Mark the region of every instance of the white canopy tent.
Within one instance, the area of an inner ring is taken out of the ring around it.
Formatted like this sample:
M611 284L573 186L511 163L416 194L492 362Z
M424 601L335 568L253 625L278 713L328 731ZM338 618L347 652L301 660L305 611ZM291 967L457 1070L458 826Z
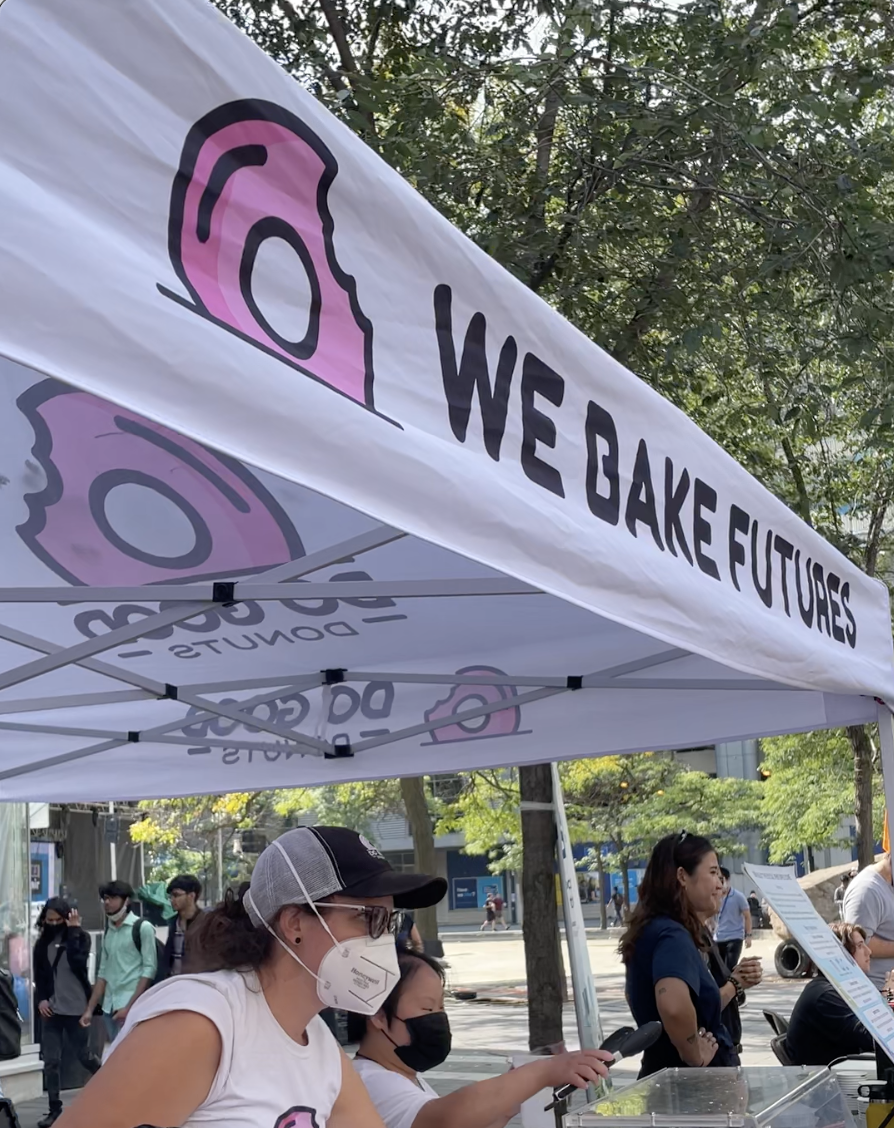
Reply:
M450 226L401 179L203 0L4 0L0 20L0 375L0 799L100 800L295 786L700 744L875 720L878 701L894 701L888 594L819 538L664 399L637 380ZM883 709L885 756L894 764L889 711Z

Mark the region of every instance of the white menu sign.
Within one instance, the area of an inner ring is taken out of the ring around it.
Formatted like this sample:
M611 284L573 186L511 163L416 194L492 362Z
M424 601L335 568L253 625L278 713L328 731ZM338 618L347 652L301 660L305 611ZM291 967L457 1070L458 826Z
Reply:
M894 1060L894 1014L879 992L839 942L828 925L819 915L798 882L793 868L756 866L745 863L745 870L795 939L838 992L870 1033Z

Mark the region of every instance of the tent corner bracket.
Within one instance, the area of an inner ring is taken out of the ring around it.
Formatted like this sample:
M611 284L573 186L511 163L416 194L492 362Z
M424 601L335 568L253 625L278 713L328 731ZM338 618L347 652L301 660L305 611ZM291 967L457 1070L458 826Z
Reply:
M321 671L324 679L324 685L329 686L343 683L345 680L346 670L343 668L334 668Z
M573 691L583 689L583 676L578 675L576 676L568 676L566 680L566 689Z
M127 738L128 742L133 743L140 743L140 731L129 731L127 734Z
M217 581L212 584L212 602L227 605L236 602L235 590L236 584L232 581L221 582Z

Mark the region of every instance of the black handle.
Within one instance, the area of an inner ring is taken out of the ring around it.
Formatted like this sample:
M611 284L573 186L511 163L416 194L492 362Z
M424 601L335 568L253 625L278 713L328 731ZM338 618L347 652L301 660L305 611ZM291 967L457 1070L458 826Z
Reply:
M635 1056L654 1044L662 1033L663 1027L661 1021L654 1021L645 1024L637 1029L623 1028L612 1035L602 1044L601 1049L614 1049L613 1059L605 1063L608 1068L623 1058ZM579 1086L568 1084L555 1091L553 1101L543 1110L548 1112L570 1097ZM626 1029L630 1031L622 1040L617 1037ZM618 1043L615 1049L610 1043Z

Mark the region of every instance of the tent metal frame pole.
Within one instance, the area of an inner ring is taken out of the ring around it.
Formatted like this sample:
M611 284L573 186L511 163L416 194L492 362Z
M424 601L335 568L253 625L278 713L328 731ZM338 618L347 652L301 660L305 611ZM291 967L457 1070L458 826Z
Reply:
M575 1012L581 1049L597 1049L603 1041L603 1033L586 937L586 932L579 892L562 786L557 764L553 761L551 768L553 795L553 809L557 835L557 859L562 891L562 900L566 945L571 973Z
M544 594L538 589L510 577L464 579L388 580L261 583L235 580L228 602L306 600L339 597L345 599L372 598L419 598L488 597ZM52 587L0 588L0 603L51 603L73 605L89 603L164 602L185 602L186 608L170 608L160 615L171 613L182 614L193 603L197 608L188 614L198 614L220 600L215 599L215 583L197 583L186 585L151 585L131 587Z
M89 693L4 701L0 701L0 716L19 713L36 712L97 705L115 704L157 700L157 695L143 690L129 690Z
M42 771L81 759L125 746L122 741L113 740L60 754L42 761L37 764L29 763L0 771L0 781L32 774L36 771Z
M465 722L521 705L571 691L563 687L543 689L502 701L459 712L437 720L362 741L352 747L353 754L452 725ZM102 744L75 750L41 761L37 761L0 772L0 780L39 772L55 766L122 746L122 741L109 741ZM155 737L182 727L184 723L196 723L198 715L139 733L139 743L152 743ZM290 733L290 744L298 744L300 748L321 745L324 751L336 752L336 747ZM234 747L241 742L227 736L211 742L209 746L220 748ZM200 742L183 737L175 741L200 746ZM278 751L288 751L288 745L270 746ZM252 716L249 720L251 727L262 727ZM248 707L251 702L241 702L242 707ZM266 698L259 698L254 703L259 703Z
M193 611L189 605L154 614L139 622L71 647L65 648L6 626L0 626L0 638L43 653L43 657L0 675L0 690L70 664L80 665L162 697L169 697L169 686L94 659L94 655L173 623L178 622L215 604L198 604ZM291 580L403 538L407 534L381 524L369 531L323 550L266 571L262 574L265 581ZM245 723L239 711L194 695L188 692L177 697L207 714L224 716ZM252 718L252 726L271 733L292 744L298 744L295 734L261 719ZM300 744L329 751L330 746L308 737ZM190 717L185 722L194 723L200 718Z
M894 824L894 716L887 704L877 701L877 714L879 733L880 755L882 769L886 808L889 828Z
M159 611L138 621L75 645L61 648L41 645L30 647L44 653L43 657L0 674L0 690L71 664L81 664L83 660L151 633L166 626L173 625L213 608L219 600L187 603L180 607ZM270 583L296 579L343 559L400 538L403 534L383 526L373 531L322 551L261 573L261 578ZM27 638L24 632L15 632L5 626L0 629L0 638L18 642L12 635ZM72 602L72 593L82 588L63 589L63 602ZM314 585L300 585L304 598L308 598L307 590ZM142 588L141 598L145 599L147 588ZM332 597L331 584L325 593ZM195 590L189 598L196 600Z
M169 698L169 686L91 658L86 660L82 659L74 663L126 683L149 689L156 698ZM185 724L195 723L212 715L224 716L243 722L238 710L187 692L181 695L178 690L177 700L202 710L202 713L188 716L171 727L180 728ZM10 640L48 654L58 655L62 653L62 649L47 641L0 625L0 638L16 637ZM294 731L284 729L260 718L251 718L251 725L291 742L296 742ZM322 682L322 674L317 674L314 680L318 683ZM250 707L248 702L239 702L241 708ZM267 699L275 699L275 695Z

